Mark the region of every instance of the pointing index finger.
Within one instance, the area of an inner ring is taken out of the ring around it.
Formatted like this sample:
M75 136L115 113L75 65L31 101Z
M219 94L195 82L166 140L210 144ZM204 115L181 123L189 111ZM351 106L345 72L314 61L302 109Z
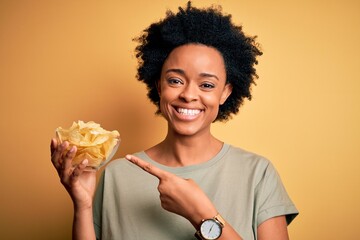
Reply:
M153 165L135 156L131 155L126 155L125 158L134 164L138 166L143 169L143 170L156 177L160 180L164 179L169 173L165 171L160 169Z

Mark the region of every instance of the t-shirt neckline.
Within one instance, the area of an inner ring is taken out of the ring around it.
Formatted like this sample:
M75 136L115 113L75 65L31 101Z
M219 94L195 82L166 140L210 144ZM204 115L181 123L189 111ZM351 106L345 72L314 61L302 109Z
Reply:
M140 158L161 169L175 174L181 174L194 171L201 169L207 168L213 165L222 159L222 158L231 146L228 144L224 143L221 149L214 157L207 161L202 163L187 166L179 167L172 167L166 166L157 162L152 159L143 151L139 152L138 154Z

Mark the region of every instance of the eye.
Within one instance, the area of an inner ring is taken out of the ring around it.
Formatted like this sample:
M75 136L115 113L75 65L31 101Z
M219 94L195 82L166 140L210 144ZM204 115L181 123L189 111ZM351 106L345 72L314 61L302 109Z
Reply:
M171 85L178 85L182 84L182 80L177 78L170 78L166 81Z
M211 89L215 88L215 85L211 83L203 83L199 86L202 88L207 89Z

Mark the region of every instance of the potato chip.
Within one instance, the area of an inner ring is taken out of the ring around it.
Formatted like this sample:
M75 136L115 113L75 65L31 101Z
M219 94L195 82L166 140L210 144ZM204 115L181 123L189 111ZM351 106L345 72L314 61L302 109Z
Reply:
M73 165L76 165L80 163L85 159L89 160L88 167L93 169L97 169L104 165L115 153L120 142L120 135L118 131L108 131L102 128L99 124L92 121L85 122L81 121L73 122L72 126L68 129L64 129L59 126L56 130L56 135L60 143L67 141L70 143L69 149L73 145L77 146L77 151L76 155L73 160Z

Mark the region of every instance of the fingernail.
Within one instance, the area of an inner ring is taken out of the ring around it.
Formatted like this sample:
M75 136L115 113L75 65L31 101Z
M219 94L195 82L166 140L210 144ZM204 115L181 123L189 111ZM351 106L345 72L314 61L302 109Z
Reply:
M132 160L131 155L127 155L124 157L128 160Z
M87 165L88 163L88 159L84 159L82 162L83 165Z
M70 150L69 149L70 153L73 153L75 150L75 146L72 146Z

